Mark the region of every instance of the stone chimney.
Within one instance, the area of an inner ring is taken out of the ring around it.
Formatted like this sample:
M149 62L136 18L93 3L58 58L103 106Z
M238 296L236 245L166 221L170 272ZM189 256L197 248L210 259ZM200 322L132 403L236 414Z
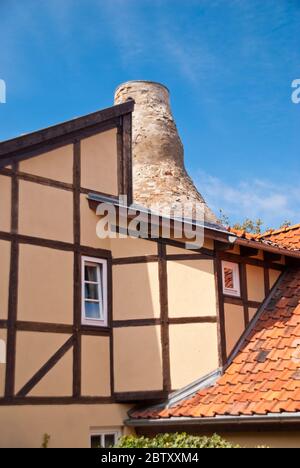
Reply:
M135 100L135 109L133 115L133 186L135 203L148 207L159 204L162 213L167 209L177 210L185 203L196 202L200 208L205 211L205 222L216 224L217 219L205 202L203 198L194 185L185 168L184 161L184 151L171 110L169 92L167 88L161 84L147 81L131 81L118 86L115 95L115 104L123 103L130 99Z

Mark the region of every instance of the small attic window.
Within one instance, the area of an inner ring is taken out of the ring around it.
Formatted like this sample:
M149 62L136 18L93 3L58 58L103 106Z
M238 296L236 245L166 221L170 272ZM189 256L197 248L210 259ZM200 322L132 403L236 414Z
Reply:
M222 266L223 288L223 293L231 296L240 297L241 295L240 283L239 266L238 264L229 262L222 262Z

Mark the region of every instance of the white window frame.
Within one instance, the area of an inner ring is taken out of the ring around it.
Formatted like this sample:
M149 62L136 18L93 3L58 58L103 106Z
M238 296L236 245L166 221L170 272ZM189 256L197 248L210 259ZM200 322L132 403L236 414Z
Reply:
M108 289L107 260L91 257L82 256L82 324L85 325L104 327L108 327ZM93 264L100 265L102 269L102 283L103 289L102 293L103 311L103 319L91 319L86 317L85 310L85 282L85 264Z
M90 432L89 443L90 441L90 449L92 445L92 437L97 437L101 438L101 445L105 445L103 443L102 437L103 438L108 435L114 435L115 437L115 442L116 444L122 435L122 430L119 428L106 428L104 429L91 429Z
M239 265L239 264L231 262L223 261L222 262L222 273L223 289L223 293L226 295L237 297L241 297L240 272ZM234 287L232 288L226 288L225 285L225 270L226 268L231 269L233 272L233 279Z

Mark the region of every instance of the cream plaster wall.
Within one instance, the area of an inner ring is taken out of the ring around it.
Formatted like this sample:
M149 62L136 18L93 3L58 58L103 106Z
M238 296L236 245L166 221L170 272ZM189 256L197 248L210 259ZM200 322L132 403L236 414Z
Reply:
M81 140L81 186L88 189L93 189L107 194L118 195L118 181L117 176L118 172L117 151L117 130L115 129L101 133L91 137Z
M113 308L114 320L140 319L147 318L158 318L160 314L159 274L158 267L158 263L148 263L124 265L113 265Z
M6 361L6 342L7 334L6 330L0 329L0 397L4 397L5 385L5 378L6 364L2 360Z
M86 336L82 336L82 396L110 396L111 393L110 388L110 346L108 337Z
M210 260L186 260L184 261L168 261L167 267L168 269L168 285L169 307L169 317L181 317L216 316L216 296L214 270L214 263Z
M19 170L26 173L54 180L71 184L73 181L73 145L67 145L62 147L37 156L20 162L20 166Z
M246 265L247 278L248 296L248 300L262 302L265 298L264 272L264 269L262 268L250 265Z
M100 239L97 235L96 228L97 230L97 224L100 219L89 206L87 198L87 195L81 195L80 199L81 221L81 244L86 246L108 250L110 250L110 239Z
M255 448L263 446L269 448L300 448L300 432L294 431L283 431L285 430L278 431L266 432L262 431L248 432L243 432L241 429L239 432L233 433L227 433L219 434L227 440L239 445L244 448Z
M8 304L9 286L10 264L10 248L11 250L10 242L0 240L0 320L6 320L8 315Z
M0 175L0 231L10 232L11 227L11 178L7 176Z
M182 324L180 325L170 325L169 334L170 332L170 355L171 375L172 389L179 389L197 380L218 368L218 353L217 328L216 324Z
M249 318L251 321L257 312L257 309L251 308L249 308Z
M157 243L143 239L138 239L129 238L125 239L111 239L111 246L112 254L114 258L118 258L135 257L153 255L158 255Z
M73 253L29 245L20 245L19 276L18 320L69 324L73 324Z
M114 360L115 392L139 391L162 390L162 362L161 335L160 326L145 326L143 327L135 327L114 329Z
M272 288L278 279L281 274L281 272L277 270L274 270L270 269L269 271L270 287Z
M19 219L19 232L24 235L68 242L73 242L73 196L72 192L42 185L20 180L20 186Z
M49 448L90 448L90 432L92 428L110 429L114 428L119 429L123 427L123 422L127 417L127 413L130 408L128 405L109 404L105 405L96 404L98 405L72 405L28 406L0 407L0 416L1 424L5 429L0 432L0 447L3 448L9 447L14 448L41 448L44 433L50 434L50 439Z
M226 343L227 355L229 355L244 331L245 327L244 312L244 307L230 304L225 304L225 321Z

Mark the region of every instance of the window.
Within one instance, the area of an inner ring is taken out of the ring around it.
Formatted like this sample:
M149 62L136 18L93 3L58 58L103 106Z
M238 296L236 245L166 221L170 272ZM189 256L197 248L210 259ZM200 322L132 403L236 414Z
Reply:
M97 431L93 431L90 436L90 440L91 448L110 448L116 444L121 436L121 432L118 430L116 430L112 429L114 430Z
M222 262L223 289L223 293L229 295L239 297L241 296L240 284L239 265L234 263L226 262Z
M82 260L82 323L86 325L101 326L107 326L107 264L106 260L101 260L93 258L83 257Z

